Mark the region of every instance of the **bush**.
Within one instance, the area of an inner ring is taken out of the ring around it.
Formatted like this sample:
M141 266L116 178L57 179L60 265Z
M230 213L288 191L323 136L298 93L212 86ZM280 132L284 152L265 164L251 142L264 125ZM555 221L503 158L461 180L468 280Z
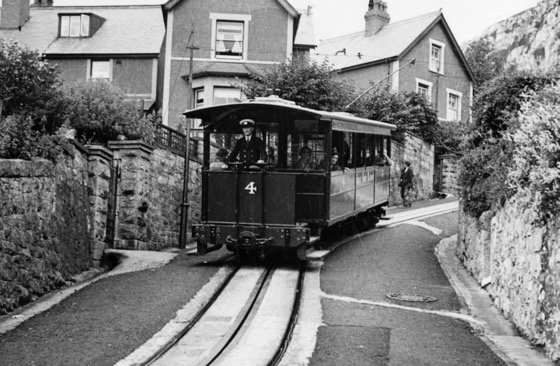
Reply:
M34 129L34 123L31 118L19 115L14 115L0 119L0 131L3 131L0 135L0 158L7 159L17 159L30 160L35 157L40 157L55 161L58 156L62 151L61 146L62 140L59 136L46 135Z
M538 92L533 91L528 93L528 99L522 104L519 118L520 124L518 129L509 135L516 145L513 154L513 163L508 172L508 184L516 191L520 193L525 206L533 208L537 223L544 224L549 218L560 214L560 125L557 120L560 115L560 83L555 83Z
M519 112L528 95L538 95L545 85L550 84L555 77L522 73L501 76L486 84L480 93L476 97L474 102L473 127L464 144L464 154L460 161L460 165L458 182L461 189L461 196L463 200L465 213L474 217L478 217L485 211L491 210L496 211L511 197L519 190L520 186L513 184L508 184L508 174L513 166L518 142L511 137L518 130L524 128L525 121L520 121Z
M98 143L103 144L110 140L117 140L120 134L129 139L141 139L152 140L154 131L153 118L142 118L131 102L127 101L124 92L109 82L101 81L82 81L65 86L63 89L67 104L65 128L76 129L76 136L79 141L85 144Z

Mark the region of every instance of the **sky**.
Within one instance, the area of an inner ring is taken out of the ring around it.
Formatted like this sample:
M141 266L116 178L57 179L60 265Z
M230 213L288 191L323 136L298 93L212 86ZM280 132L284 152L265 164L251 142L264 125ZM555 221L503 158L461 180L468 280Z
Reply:
M461 44L480 35L488 27L515 14L535 6L539 0L385 0L388 6L388 11L393 22L414 17L441 9L457 41ZM369 0L287 0L295 7L299 9L306 8L308 4L313 8L312 12L315 25L315 35L318 40L331 38L363 30L365 26L364 15L367 10ZM166 0L54 0L55 5L88 5L97 4L101 5L134 4L159 4L167 2Z
M393 22L410 18L442 9L443 14L459 44L463 43L480 35L488 27L511 16L537 5L538 0L385 0L388 6L387 10ZM315 25L315 35L318 40L330 38L364 30L365 26L364 14L368 9L368 0L288 0L292 5L299 9L307 4L312 6L312 12Z

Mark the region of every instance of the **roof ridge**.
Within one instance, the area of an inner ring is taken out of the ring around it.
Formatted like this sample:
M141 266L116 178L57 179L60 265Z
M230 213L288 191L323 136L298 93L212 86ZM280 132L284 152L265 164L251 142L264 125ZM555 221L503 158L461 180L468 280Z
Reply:
M419 20L433 16L442 14L442 9L440 8L439 10L424 14L411 18L400 20L394 23L390 23L379 30L381 31L385 29ZM364 30L352 33L331 38L323 40L320 40L320 43L323 44L332 42L363 35L367 31Z
M414 17L401 20L400 20L394 23L390 23L386 26L381 29L399 25L426 18L436 15L438 15L442 14L442 9L440 8L439 10L430 12L431 13L427 13Z

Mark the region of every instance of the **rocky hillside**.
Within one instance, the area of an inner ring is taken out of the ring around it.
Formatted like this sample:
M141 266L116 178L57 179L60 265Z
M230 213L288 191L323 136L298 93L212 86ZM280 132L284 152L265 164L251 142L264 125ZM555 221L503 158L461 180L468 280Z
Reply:
M514 65L519 69L538 69L549 70L554 67L560 65L560 0L542 0L536 6L509 18L486 29L482 36L472 41L487 38L494 47L495 51L502 57L506 65Z

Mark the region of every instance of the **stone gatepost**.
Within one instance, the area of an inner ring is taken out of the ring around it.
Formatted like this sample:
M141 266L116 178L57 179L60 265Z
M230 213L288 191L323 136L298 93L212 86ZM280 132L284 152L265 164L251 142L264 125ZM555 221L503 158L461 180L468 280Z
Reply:
M98 267L104 251L107 247L106 237L107 233L107 221L108 207L111 177L111 170L113 157L113 153L109 150L101 146L93 145L86 146L89 150L88 161L88 193L92 216L89 223L89 234L92 241L91 246L92 263L94 267Z
M121 249L144 250L154 249L149 244L151 236L148 226L148 212L151 206L150 195L150 160L154 147L142 141L112 141L108 144L113 153L113 165L116 172L115 177L118 181L113 202L115 209L113 247Z

